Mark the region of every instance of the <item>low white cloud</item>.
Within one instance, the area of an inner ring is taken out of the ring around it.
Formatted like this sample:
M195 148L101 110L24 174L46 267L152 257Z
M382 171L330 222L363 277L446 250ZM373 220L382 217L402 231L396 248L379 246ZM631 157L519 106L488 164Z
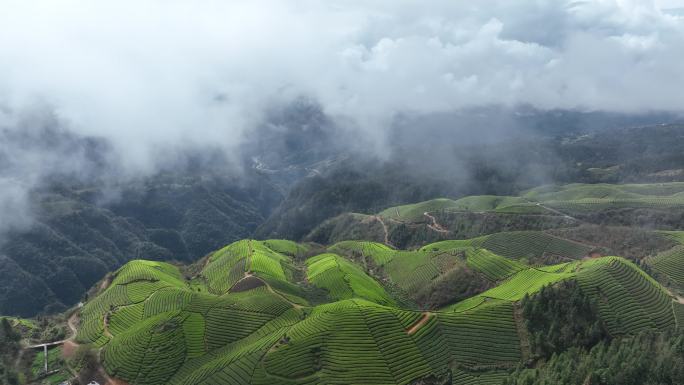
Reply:
M7 231L16 230L22 230L31 225L32 209L28 199L28 188L23 181L12 178L5 178L0 175L0 211L2 214L0 217L0 242L4 241L3 236Z
M52 105L59 119L77 133L108 138L118 150L125 167L143 172L155 169L169 151L180 146L220 145L229 153L238 153L245 133L261 121L266 108L303 95L317 100L327 114L341 121L340 128L359 132L371 144L382 149L393 117L398 113L428 114L481 106L526 104L542 109L554 108L632 112L659 110L682 111L681 91L684 87L684 18L661 12L670 1L624 0L564 1L555 0L409 1L310 1L241 0L167 1L5 0L0 18L0 106L16 112L36 103Z

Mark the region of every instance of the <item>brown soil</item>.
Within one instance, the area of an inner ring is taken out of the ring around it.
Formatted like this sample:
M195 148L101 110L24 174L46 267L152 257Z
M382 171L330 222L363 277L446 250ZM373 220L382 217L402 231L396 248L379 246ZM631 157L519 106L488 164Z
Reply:
M68 340L67 339L62 346L62 357L66 359L71 358L75 352L79 345L72 341Z
M597 258L601 258L603 255L599 252L595 251L591 251L589 255L589 258L593 259Z
M375 215L375 216L370 217L372 218L380 223L383 229L384 237L384 243L388 245L390 245L389 240L389 235L388 228L380 216Z
M76 326L79 322L79 313L77 310L76 312L70 316L67 322L67 324L71 332L71 337L68 339L74 339L77 333L77 328Z
M98 372L97 380L99 380L98 382L104 385L130 385L129 383L123 380L115 378L109 376L104 369L103 369L101 365Z
M444 233L448 233L448 230L446 229L437 222L435 217L426 212L425 211L423 215L427 217L431 222L427 226L431 229L438 232Z
M432 316L433 314L429 312L424 312L419 320L417 321L406 331L408 335L411 335L415 333L427 323Z
M256 277L252 276L246 276L234 284L230 291L231 293L247 291L259 287L264 286L264 282L260 279Z
M107 377L107 381L105 385L130 385L129 383L120 379L109 377Z
M108 288L111 283L113 278L111 274L109 274L103 279L99 287L99 292L101 292Z

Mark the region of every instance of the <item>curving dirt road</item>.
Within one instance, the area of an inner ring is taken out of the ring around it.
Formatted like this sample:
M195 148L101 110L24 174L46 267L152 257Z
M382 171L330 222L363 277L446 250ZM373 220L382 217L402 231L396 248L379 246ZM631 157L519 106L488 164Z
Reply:
M381 225L383 229L384 235L384 243L387 245L391 245L389 241L389 234L387 225L386 225L381 217L377 215L372 215L371 218L379 222Z
M426 324L433 315L433 313L429 312L424 312L419 320L417 321L408 329L406 331L408 335L411 335L415 333Z
M444 233L448 233L450 231L449 230L440 225L437 221L435 217L431 215L427 212L424 212L423 215L428 218L431 222L431 225L430 222L427 226L431 229L438 232Z
M571 219L576 221L581 222L580 220L565 213L551 207L544 205L543 203L529 200L530 199L523 198L526 202L535 204L537 206L564 217L568 219Z

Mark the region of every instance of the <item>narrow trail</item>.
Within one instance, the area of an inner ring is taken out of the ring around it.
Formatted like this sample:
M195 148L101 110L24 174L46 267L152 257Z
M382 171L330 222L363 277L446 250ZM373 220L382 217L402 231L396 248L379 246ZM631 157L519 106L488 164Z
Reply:
M663 286L663 288L670 297L672 297L673 301L678 303L680 304L684 304L684 297L681 296L673 293L669 288Z
M391 245L389 241L389 233L387 225L385 223L381 217L377 215L374 215L370 217L372 218L380 223L383 229L384 235L384 243L387 245Z
M411 335L415 333L421 328L426 325L429 320L433 315L433 313L429 312L424 312L419 320L414 323L410 328L406 330L407 335Z
M245 271L244 274L244 276L237 281L229 288L228 292L230 292L240 283L249 278L254 277L255 276L251 273L247 271Z
M40 344L32 345L27 346L25 349L33 349L42 348L46 346L49 347L57 345L61 345L67 341L67 339L63 340L55 341L53 342Z
M211 261L213 254L214 253L212 253L207 256L206 255L206 260L203 262L202 271L208 266Z
M111 315L112 310L109 310L111 311L107 311L104 315L103 322L103 334L107 337L111 339L114 336L110 333L109 328L109 323ZM115 311L116 309L117 308L112 309Z
M97 372L104 380L103 385L131 385L127 382L116 378L110 377L104 368L101 364L99 364ZM98 363L101 363L102 361L101 355L102 349L98 349L98 355L97 359Z
M280 297L287 302L296 309L300 309L304 307L304 306L293 302L286 297L282 294L273 289L268 283L262 280L267 289L268 290L272 293ZM261 279L257 277L257 278L261 280Z
M246 260L245 267L246 272L250 272L252 267L252 256L254 252L253 248L252 247L252 241L248 239L248 255Z
M99 286L98 288L98 292L100 293L107 289L113 280L113 278L109 273L102 281Z
M523 361L529 360L531 356L530 337L525 324L524 317L522 313L522 307L518 304L514 304L513 314L516 327L520 340L521 357Z
M540 202L537 202L533 201L523 198L523 199L529 203L532 203L539 207L540 207L546 210L569 219L576 220L574 221L583 222L578 219L565 213L551 207L547 206Z
M433 230L439 232L443 233L447 233L450 231L449 230L440 225L437 221L435 217L431 215L427 212L424 212L423 215L428 218L431 222L431 224L428 224L428 227Z
M31 345L26 346L24 349L33 349L40 348L46 346L51 347L49 346L61 345L68 341L75 339L77 330L74 324L76 318L78 318L78 310L71 315L67 321L67 324L70 330L71 335L66 338L62 340L46 343Z
M75 313L71 315L67 321L67 324L72 334L70 338L68 339L74 339L77 333L77 328L75 325L75 320L79 318L78 313L79 312L73 312Z
M14 364L14 368L18 368L22 358L23 358L24 352L28 349L20 349L15 360Z
M77 329L75 323L79 313L77 309L67 320L67 325L70 331L70 335L66 338L62 340L46 343L30 345L23 347L19 352L15 360L14 365L15 368L18 367L25 352L25 351L33 349L44 349L47 347L62 345L69 343L78 346L78 344L74 341L77 333ZM47 357L44 358L47 360Z

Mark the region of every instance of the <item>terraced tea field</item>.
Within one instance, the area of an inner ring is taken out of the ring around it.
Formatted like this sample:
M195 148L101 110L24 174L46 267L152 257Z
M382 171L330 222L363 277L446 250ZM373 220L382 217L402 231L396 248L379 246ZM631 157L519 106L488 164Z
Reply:
M665 282L673 291L677 292L680 296L684 295L684 232L680 231L663 231L659 233L667 238L675 241L678 245L669 250L664 251L652 257L645 260L647 264L661 281Z
M395 303L380 284L370 277L359 267L343 257L330 253L328 254L322 254L307 260L307 281L315 286L328 290L331 300L339 300L357 298L362 298L379 304L390 305L394 305Z
M404 222L419 222L425 220L425 213L440 211L490 212L526 214L546 214L547 210L521 197L503 196L471 196L455 200L443 198L412 204L388 208L377 215L392 220Z
M170 264L138 260L130 262L116 272L108 286L82 308L77 341L101 350L102 365L111 376L136 384L407 384L452 373L452 380L467 384L496 384L530 355L524 323L516 313L518 300L563 280L576 280L597 304L600 314L614 335L634 333L644 329L665 330L679 326L684 312L663 287L630 262L618 257L581 259L589 250L586 246L538 232L521 232L486 236L471 240L438 242L413 251L397 250L379 243L347 241L329 247L325 253L304 259L309 246L286 241L241 240L213 253L196 276L184 276L179 268ZM478 275L491 288L457 303L434 309L402 308L403 299L396 295L420 291L454 271L468 271ZM563 256L568 262L552 265L529 265L527 259L548 253ZM327 302L313 306L309 296L315 289L327 293Z
M430 214L441 213L467 212L482 214L492 213L505 214L523 214L529 216L553 216L564 217L570 220L569 224L578 221L572 216L604 210L628 209L684 209L684 182L643 184L626 184L622 185L606 184L573 184L557 186L553 185L540 187L529 190L518 196L495 196L487 195L466 197L455 200L443 198L388 208L377 214L387 220L402 223L423 223L430 224Z
M487 236L486 235L481 243L482 247L500 255L518 259L537 260L546 256L556 256L567 260L578 259L589 254L594 247L570 241L541 232L531 231L525 231L523 232L512 232L498 233Z
M643 260L658 282L629 260L618 257L599 257L595 245L565 239L543 230L492 232L469 239L443 239L412 250L400 250L386 243L354 240L341 241L328 247L281 240L241 240L214 252L199 268L187 271L171 264L136 260L116 271L107 287L83 306L77 341L98 348L104 369L112 376L136 384L413 384L451 377L453 384L496 384L531 357L529 334L519 306L522 300L558 283L572 280L591 303L610 336L630 336L645 331L680 330L684 324L684 299L676 296L684 291L684 232L674 231L657 233L680 245ZM393 226L424 224L443 235L435 214L461 212L572 218L563 224L576 225L575 212L626 207L673 207L684 204L684 183L651 185L588 185L544 186L515 197L479 196L455 200L439 199L386 209L375 218ZM447 297L448 301L431 303L435 296ZM448 297L460 290L468 295Z

